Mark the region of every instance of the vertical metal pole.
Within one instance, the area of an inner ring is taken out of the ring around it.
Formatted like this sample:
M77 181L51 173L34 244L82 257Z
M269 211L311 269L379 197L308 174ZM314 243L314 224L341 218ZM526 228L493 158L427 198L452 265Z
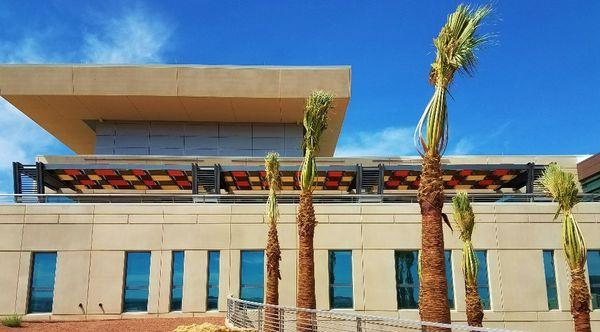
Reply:
M214 167L214 188L215 194L220 194L220 170L221 168L219 164L215 164Z
M379 164L378 167L379 171L378 176L378 189L377 193L380 195L382 195L384 190L384 174L385 168L383 164Z
M257 321L257 329L259 332L263 330L262 327L262 317L263 319L262 312L263 314L262 306L261 306L257 308L257 316L258 314Z
M18 162L13 162L13 193L16 195L22 195L21 179L20 172L22 164ZM16 203L20 202L22 197L20 196L15 196L14 199Z
M196 163L192 163L192 193L193 195L197 195L198 193L198 166Z
M533 192L533 188L535 177L535 163L531 162L527 164L527 174L526 193L528 194L532 194Z
M38 195L44 194L45 192L44 170L44 164L40 162L36 162L36 190ZM45 201L45 197L43 196L38 196L38 200L39 202L43 202Z
M285 312L283 308L279 308L278 310L279 326L279 331L282 332L284 331L284 326Z
M362 322L362 318L361 317L357 317L356 320L356 331L358 332L362 332L363 330Z
M357 164L356 167L356 179L355 183L356 191L355 189L356 194L361 195L362 193L362 164Z

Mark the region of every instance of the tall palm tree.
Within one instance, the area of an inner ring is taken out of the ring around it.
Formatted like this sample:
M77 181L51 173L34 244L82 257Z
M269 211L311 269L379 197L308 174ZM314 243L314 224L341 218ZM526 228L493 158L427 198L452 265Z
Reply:
M466 307L467 321L470 326L476 326L481 327L484 315L483 308L478 292L477 283L478 263L471 240L472 233L474 229L475 223L474 213L470 204L467 192L458 192L456 196L452 198L453 212L453 217L455 224L460 232L459 237L463 241L462 258L462 269L465 280L466 294Z
M302 145L304 157L300 174L300 183L301 191L298 209L297 221L299 241L297 285L297 308L316 309L315 291L313 242L316 223L312 198L313 186L317 174L316 157L319 147L320 138L327 126L328 113L333 103L333 95L325 91L320 90L312 92L306 101L303 120L304 134ZM298 313L298 324L302 324L307 329L312 330L314 326L314 316L304 313Z
M279 156L276 152L267 153L265 160L266 179L269 187L269 194L267 202L268 235L266 247L267 269L266 304L278 305L279 294L278 292L279 280L281 279L280 270L281 251L278 236L277 225L279 214L276 195L280 187ZM268 306L265 310L265 331L270 331L274 332L279 331L278 309Z
M426 321L450 323L450 313L447 298L447 284L445 276L444 243L442 226L444 194L443 174L440 161L448 140L448 121L446 100L449 87L457 71L462 71L468 74L472 73L476 64L475 50L488 39L487 35L477 36L476 32L483 20L489 13L491 8L486 6L475 9L460 4L455 12L449 15L447 21L434 41L436 56L429 73L429 81L434 87L434 94L425 109L415 131L414 141L417 149L422 158L422 171L418 193L418 198L422 214L421 283L419 299L419 309L421 320Z
M585 270L587 251L584 239L581 231L573 215L572 210L575 205L579 202L578 196L578 189L574 174L563 171L557 164L550 164L545 170L541 178L541 182L552 198L559 204L554 219L558 218L561 211L563 215L562 228L562 236L563 248L565 253L571 276L570 294L571 310L574 321L575 332L586 332L591 331L590 320L590 307L589 309L590 296L588 286L585 277Z

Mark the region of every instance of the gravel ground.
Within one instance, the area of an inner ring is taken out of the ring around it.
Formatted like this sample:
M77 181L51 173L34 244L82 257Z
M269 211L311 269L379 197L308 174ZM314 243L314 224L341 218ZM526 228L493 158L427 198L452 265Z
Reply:
M159 318L137 319L108 320L88 321L58 322L59 321L49 322L23 322L23 327L19 328L8 328L0 325L0 332L63 332L80 331L89 332L93 331L112 332L166 332L171 331L180 325L200 324L206 322L223 325L224 321L224 317L195 317L193 318Z

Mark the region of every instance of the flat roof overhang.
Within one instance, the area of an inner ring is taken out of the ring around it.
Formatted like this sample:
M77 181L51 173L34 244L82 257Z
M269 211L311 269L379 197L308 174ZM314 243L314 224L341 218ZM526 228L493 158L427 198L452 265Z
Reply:
M170 121L220 122L287 123L302 123L304 100L313 90L320 89L331 91L335 95L334 109L330 114L328 128L324 134L321 145L320 156L333 156L350 96L350 66L322 67L305 67L161 65L0 65L0 95L26 115L78 154L94 154L95 131L88 123L96 121Z

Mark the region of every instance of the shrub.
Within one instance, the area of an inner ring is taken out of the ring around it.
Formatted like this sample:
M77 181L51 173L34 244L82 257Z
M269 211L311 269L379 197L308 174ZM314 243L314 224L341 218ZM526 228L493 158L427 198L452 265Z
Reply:
M18 315L15 314L10 316L4 317L1 321L2 325L6 326L7 327L21 327L22 319L22 317Z

